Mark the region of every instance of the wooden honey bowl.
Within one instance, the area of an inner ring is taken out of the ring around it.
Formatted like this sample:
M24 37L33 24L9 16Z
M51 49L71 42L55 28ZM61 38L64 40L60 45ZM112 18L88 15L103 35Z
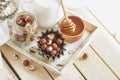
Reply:
M73 16L68 16L69 20L70 18L76 26L76 28L74 32L72 33L67 33L63 30L63 26L64 27L62 23L63 23L64 19L62 19L59 23L59 31L62 35L66 42L74 42L80 39L83 35L85 31L85 27L83 22L82 19L76 16L72 15Z

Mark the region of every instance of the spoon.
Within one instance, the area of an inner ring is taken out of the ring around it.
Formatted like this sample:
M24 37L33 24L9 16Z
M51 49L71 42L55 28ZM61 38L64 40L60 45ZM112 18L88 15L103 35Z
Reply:
M71 19L69 19L67 15L64 7L63 2L62 0L60 0L60 1L62 8L62 9L64 13L65 18L62 24L63 24L63 29L65 32L72 33L75 31L76 27L76 26Z

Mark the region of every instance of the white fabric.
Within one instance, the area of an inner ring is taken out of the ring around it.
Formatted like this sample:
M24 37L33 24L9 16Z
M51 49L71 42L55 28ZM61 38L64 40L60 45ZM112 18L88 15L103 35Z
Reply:
M7 23L7 21L2 21L4 22L0 22L0 46L7 42L9 39L10 38L9 31Z

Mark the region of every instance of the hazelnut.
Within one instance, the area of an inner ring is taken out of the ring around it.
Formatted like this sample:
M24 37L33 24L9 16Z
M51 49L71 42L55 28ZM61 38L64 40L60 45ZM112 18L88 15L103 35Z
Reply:
M35 66L31 65L29 68L30 71L34 71L36 69Z
M46 44L47 40L45 38L41 38L43 39L40 39L40 44Z
M21 19L26 19L27 17L27 15L25 14L23 14L19 16Z
M62 39L58 38L57 40L57 44L60 45L62 44Z
M28 16L25 20L27 25L29 22L29 24L33 24L33 18L30 16Z
M42 50L46 50L47 46L46 44L42 45L41 48Z
M48 34L47 37L52 40L55 38L55 35L51 33L52 34Z
M21 25L20 23L20 26L25 27L26 23L24 20Z
M52 50L51 53L53 55L54 55L58 52L56 50Z
M85 53L82 55L82 59L87 59L88 56L87 53Z
M60 47L56 48L56 51L59 52L60 51Z
M25 39L22 34L20 37L19 35L19 40L20 42L24 42L25 40Z
M30 63L29 60L24 60L23 63L24 66L29 66Z
M31 47L30 50L30 52L35 53L37 52L37 48L33 47Z
M48 46L47 48L47 52L51 52L53 50L52 46Z
M17 19L16 22L18 25L22 24L23 20L19 19Z
M55 50L57 47L58 47L56 43L53 43L52 46Z
M20 26L24 27L26 24L26 22L24 21L25 20L20 17L18 17L16 21L16 23Z
M47 45L51 45L52 44L52 40L48 39Z
M17 34L15 34L15 38L18 42L19 40L19 35Z

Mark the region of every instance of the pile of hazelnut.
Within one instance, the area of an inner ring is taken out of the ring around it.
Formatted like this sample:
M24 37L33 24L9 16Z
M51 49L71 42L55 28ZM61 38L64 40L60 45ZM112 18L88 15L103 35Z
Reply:
M28 24L32 25L34 21L34 18L30 15L26 14L22 14L18 16L16 20L16 22L19 26L24 27L25 27L26 24Z
M25 28L25 26L29 24L30 25L32 25L34 21L34 16L31 14L22 12L22 13L19 14L16 19L16 24L18 25L18 29L20 30L16 30L15 37L16 40L20 42L22 42L26 41L27 36L27 32ZM25 30L22 30L23 29Z
M15 35L16 41L22 42L26 41L27 35L26 31L25 33L24 31L22 35L16 34Z
M38 40L39 47L41 51L41 53L42 53L44 57L45 54L48 58L48 60L51 56L54 60L56 57L60 58L60 54L65 54L62 52L66 49L64 49L64 45L65 45L64 40L61 36L61 34L60 34L56 31L50 30L52 31L48 31L48 30L44 33L42 33L42 37L41 35L39 42Z

